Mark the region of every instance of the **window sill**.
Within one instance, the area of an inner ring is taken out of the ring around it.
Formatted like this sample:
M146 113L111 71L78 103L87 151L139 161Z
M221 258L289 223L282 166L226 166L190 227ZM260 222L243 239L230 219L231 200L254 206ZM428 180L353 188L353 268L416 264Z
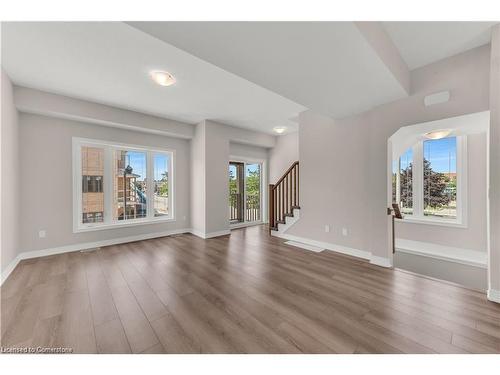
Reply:
M428 225L441 226L459 228L467 228L467 224L462 222L449 220L444 220L423 218L419 218L407 216L402 219L396 218L395 221L399 223L418 224Z
M457 248L430 243L396 238L395 245L397 252L437 259L481 268L487 268L487 252L485 251Z
M121 228L126 227L145 225L162 223L171 222L176 222L175 218L169 217L166 218L160 217L156 218L128 220L127 222L122 222L106 224L89 225L85 226L79 226L73 229L73 233L91 232L93 231L108 230Z

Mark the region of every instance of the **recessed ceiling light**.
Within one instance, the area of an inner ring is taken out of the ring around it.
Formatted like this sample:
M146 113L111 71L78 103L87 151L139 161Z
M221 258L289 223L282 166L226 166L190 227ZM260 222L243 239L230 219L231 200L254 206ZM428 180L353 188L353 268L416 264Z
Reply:
M277 134L281 134L285 132L286 128L287 127L274 127L273 129Z
M437 130L429 132L425 134L424 133L424 137L429 138L427 139L435 140L447 137L452 131L451 129L439 129L441 130Z
M152 71L150 74L152 79L159 85L164 86L168 86L173 85L176 81L174 77L169 73L165 71Z

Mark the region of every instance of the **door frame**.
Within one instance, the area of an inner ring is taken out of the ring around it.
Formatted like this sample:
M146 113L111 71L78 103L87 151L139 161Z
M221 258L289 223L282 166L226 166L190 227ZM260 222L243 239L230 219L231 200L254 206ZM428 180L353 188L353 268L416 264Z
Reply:
M244 187L244 197L243 202L244 216L244 220L241 222L230 224L230 228L236 228L240 227L256 225L269 222L266 214L267 212L267 203L268 205L267 189L266 188L268 180L267 171L267 159L251 158L242 156L234 155L230 155L229 160L228 167L230 162L240 163L244 163L244 174L243 172L244 179L243 183ZM260 164L261 166L260 200L261 214L260 212L261 219L257 221L250 222L246 221L246 191L245 187L246 179L246 173L245 169L247 164Z
M245 222L245 175L244 177L245 171L245 163L231 160L229 163L229 169L233 165L236 169L236 180L238 188L238 196L241 197L237 205L236 209L237 217L236 221L232 221L230 217L230 223L237 224Z

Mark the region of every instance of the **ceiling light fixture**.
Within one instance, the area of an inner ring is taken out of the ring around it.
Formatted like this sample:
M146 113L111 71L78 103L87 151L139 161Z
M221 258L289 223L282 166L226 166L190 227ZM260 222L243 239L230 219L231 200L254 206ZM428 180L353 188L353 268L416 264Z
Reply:
M285 132L286 128L287 127L274 127L273 129L277 134L281 134Z
M439 129L441 130L437 130L429 132L424 134L424 137L428 139L435 140L441 139L446 137L453 131L450 129Z
M165 71L151 71L150 75L154 82L155 82L159 85L164 86L169 86L173 85L176 81L174 77L169 73Z

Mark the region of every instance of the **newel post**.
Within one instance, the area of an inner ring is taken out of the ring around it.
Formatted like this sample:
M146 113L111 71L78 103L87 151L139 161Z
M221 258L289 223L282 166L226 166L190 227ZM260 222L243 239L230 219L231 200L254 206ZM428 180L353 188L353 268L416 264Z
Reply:
M269 228L270 234L272 229L270 229L275 227L275 223L274 210L275 203L273 190L275 185L273 184L269 184L268 199L269 204L268 205L268 209L269 215L268 219L269 223Z

